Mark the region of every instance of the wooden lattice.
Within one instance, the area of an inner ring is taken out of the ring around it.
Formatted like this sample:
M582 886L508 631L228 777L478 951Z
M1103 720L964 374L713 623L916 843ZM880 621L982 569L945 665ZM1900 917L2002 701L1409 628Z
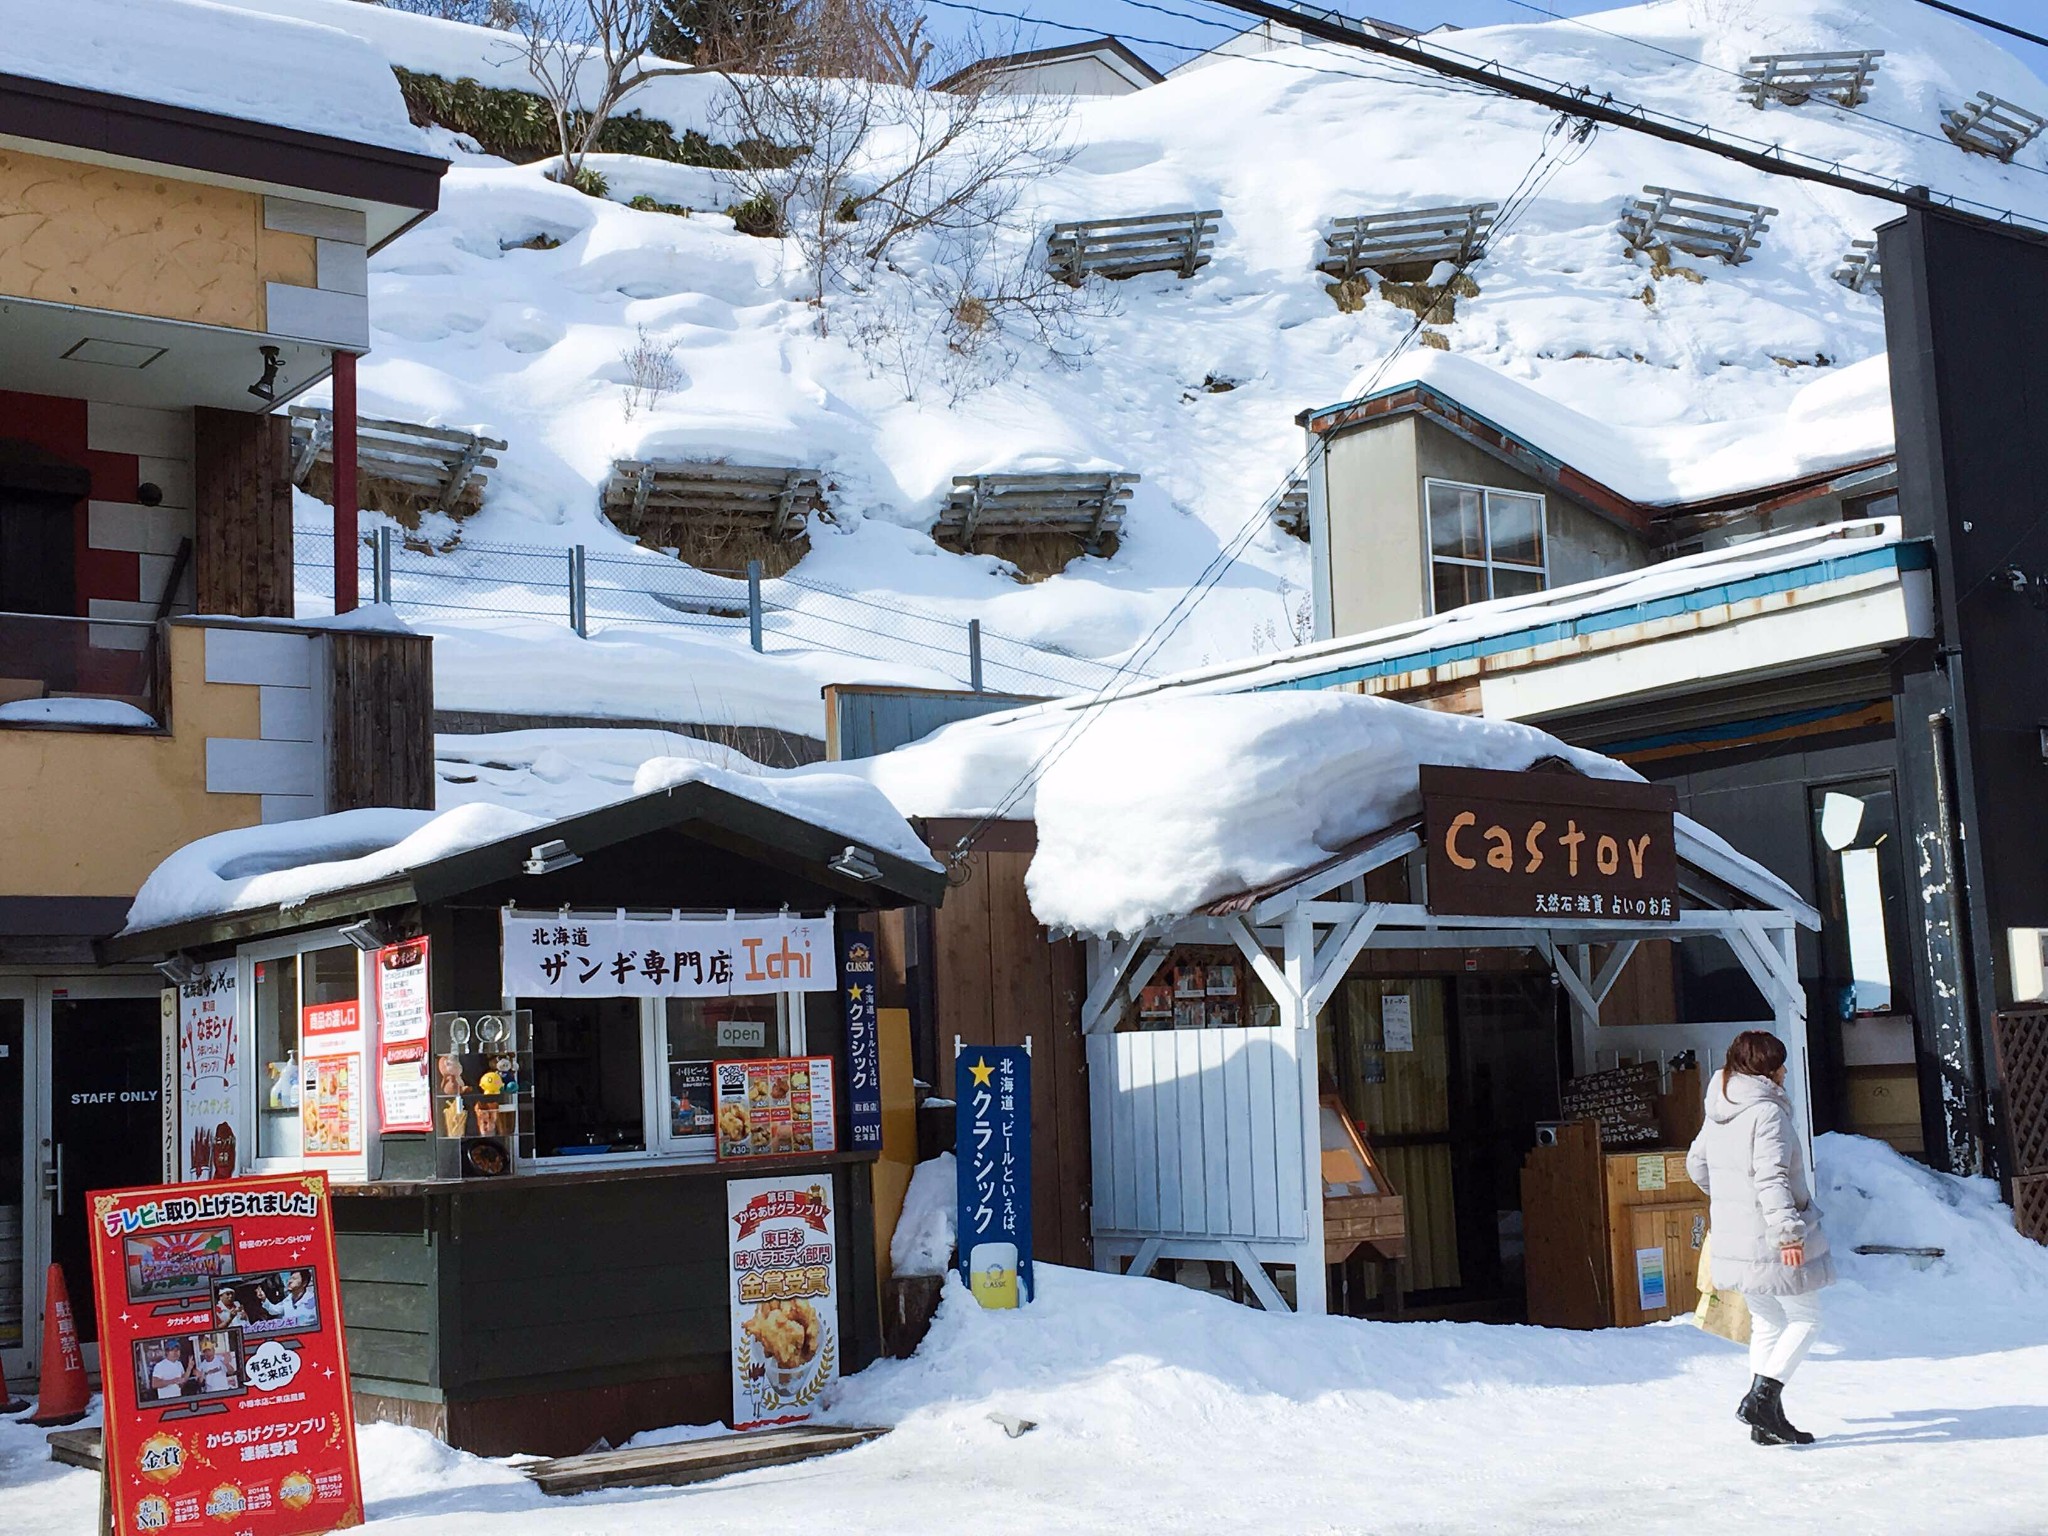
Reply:
M2008 163L2048 125L2047 117L1986 92L1979 92L1966 106L1943 111L1943 131L1958 147Z
M1170 271L1188 279L1209 262L1221 211L1216 209L1056 223L1048 239L1049 271L1077 286L1089 275L1118 280L1154 271Z
M2013 1181L2013 1199L2016 1228L2022 1235L2048 1246L2048 1173L2016 1177Z
M1624 210L1621 227L1631 251L1649 250L1659 245L1699 257L1715 257L1730 265L1745 263L1769 226L1766 219L1780 211L1773 207L1656 186L1645 186L1641 197L1633 198Z
M1298 477L1289 481L1287 485L1273 500L1271 515L1276 525L1286 532L1305 541L1310 538L1309 519L1309 493L1306 479Z
M2026 1008L1999 1013L1994 1024L1994 1040L2004 1101L2004 1111L2014 1150L2016 1175L2048 1175L2048 1008Z
M1855 292L1882 296L1882 270L1875 240L1861 239L1852 241L1850 248L1833 274L1834 279Z
M1868 99L1870 83L1878 71L1883 50L1854 51L1751 56L1737 92L1760 110L1772 102L1796 106L1818 97L1851 109Z
M744 529L780 542L803 534L809 516L825 508L824 487L818 470L780 466L737 465L718 461L617 460L603 487L604 514L618 527L635 536L672 544L680 542L679 533L686 528Z
M981 535L1004 533L1057 533L1078 537L1089 551L1099 550L1105 537L1119 533L1125 509L1141 476L1132 473L1047 471L954 476L952 492L933 532L950 537L961 549L972 551Z
M1490 203L1334 218L1324 237L1325 253L1317 269L1342 281L1368 269L1399 280L1425 274L1441 260L1469 264L1483 257L1500 204Z
M479 497L488 472L499 464L494 452L507 449L507 442L471 432L378 418L357 419L357 464L364 484L382 483L442 512L455 508L474 486ZM292 406L290 410L294 483L303 487L315 465L332 463L333 417L326 407Z

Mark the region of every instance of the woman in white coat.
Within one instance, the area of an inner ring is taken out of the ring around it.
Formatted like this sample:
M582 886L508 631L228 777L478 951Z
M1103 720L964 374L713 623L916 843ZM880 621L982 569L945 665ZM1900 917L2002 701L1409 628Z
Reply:
M1815 1437L1791 1425L1780 1401L1784 1387L1815 1341L1820 1321L1818 1292L1834 1280L1833 1264L1812 1195L1796 1125L1784 1087L1786 1047L1767 1031L1748 1031L1731 1042L1723 1069L1710 1078L1704 1126L1687 1154L1687 1173L1710 1197L1713 1286L1742 1293L1751 1314L1752 1385L1736 1411L1757 1444L1810 1444Z

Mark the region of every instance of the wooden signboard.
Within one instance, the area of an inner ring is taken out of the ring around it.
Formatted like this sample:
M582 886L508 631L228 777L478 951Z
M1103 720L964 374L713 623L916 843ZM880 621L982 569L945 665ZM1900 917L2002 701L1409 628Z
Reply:
M1620 1067L1573 1078L1566 1082L1561 1093L1561 1119L1568 1120L1588 1119L1597 1122L1602 1147L1608 1149L1655 1145L1663 1138L1658 1113L1661 1069L1653 1062Z
M1679 914L1674 828L1677 794L1668 786L1598 779L1557 772L1506 772L1421 765L1420 774L1425 826L1429 910L1441 914L1534 918L1565 916L1672 922Z

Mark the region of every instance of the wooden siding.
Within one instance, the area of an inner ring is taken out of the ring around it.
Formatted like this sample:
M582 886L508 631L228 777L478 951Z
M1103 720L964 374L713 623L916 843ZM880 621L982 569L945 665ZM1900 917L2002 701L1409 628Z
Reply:
M1079 1019L1085 964L1076 940L1052 941L1030 911L1023 880L1031 855L1030 828L996 828L967 859L969 879L948 891L944 904L932 914L935 960L933 1027L941 1093L952 1087L952 1042L956 1034L964 1045L1015 1045L1032 1038L1034 1241L1038 1258L1081 1267L1092 1263L1088 1206L1091 1181L1086 1064ZM960 833L949 823L934 823L927 833L934 847L948 846Z
M432 640L430 636L368 631L337 631L330 633L329 729L330 741L329 809L333 811L376 806L431 810L434 804Z
M426 1201L345 1198L336 1201L336 1251L352 1381L357 1389L411 1396L439 1386L438 1357L439 1257L428 1228Z
M254 617L292 617L294 608L289 427L285 418L202 407L194 409L194 464L196 610L201 613Z

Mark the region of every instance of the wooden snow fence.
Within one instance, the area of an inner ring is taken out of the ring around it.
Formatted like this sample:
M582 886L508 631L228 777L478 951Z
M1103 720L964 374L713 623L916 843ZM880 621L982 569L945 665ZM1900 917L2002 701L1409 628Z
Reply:
M1280 529L1304 541L1310 538L1308 515L1309 492L1305 478L1297 477L1292 479L1273 501L1271 515L1274 522Z
M1151 272L1175 272L1184 280L1209 263L1221 210L1205 210L1055 223L1048 240L1048 268L1054 275L1077 287L1090 275L1119 280Z
M1872 239L1853 240L1841 263L1832 275L1835 280L1855 292L1882 297L1882 272L1876 241Z
M484 482L508 443L471 432L386 419L359 417L357 423L357 454L359 485L365 504L393 514L409 511L469 512L480 506ZM309 487L318 467L332 467L333 418L330 408L293 405L288 411L291 427L293 484L332 497L328 479Z
M745 465L714 461L617 460L602 489L602 511L611 522L649 548L676 549L689 564L739 567L752 558L762 559L769 575L781 574L796 558L811 515L826 509L824 481L820 471L800 467Z
M1103 553L1107 542L1119 534L1125 508L1141 478L1135 473L1051 471L954 476L952 491L933 529L934 538L964 552L974 552L991 536L1057 535L1076 542L1088 553Z
M1984 91L1978 93L1967 106L1943 110L1943 131L1958 147L2008 163L2048 125L2048 118Z
M1758 111L1773 103L1796 106L1817 98L1851 109L1869 99L1869 87L1878 71L1883 49L1799 54L1770 54L1751 57L1742 72L1742 82L1736 89Z
M1631 253L1662 246L1701 258L1713 257L1733 266L1747 261L1762 236L1770 227L1765 220L1780 211L1773 207L1655 186L1644 186L1643 195L1632 200L1625 209L1620 225Z
M1467 264L1482 259L1499 210L1497 201L1476 204L1334 218L1324 236L1324 254L1316 269L1343 282L1368 269L1397 282L1425 279L1440 260Z

